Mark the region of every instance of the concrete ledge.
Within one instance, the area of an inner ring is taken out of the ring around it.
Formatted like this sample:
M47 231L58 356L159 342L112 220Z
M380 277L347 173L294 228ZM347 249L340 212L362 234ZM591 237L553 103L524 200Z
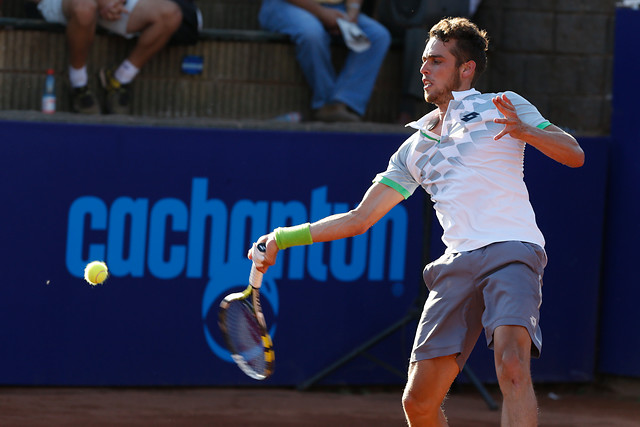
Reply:
M399 134L398 147L404 139L416 130L402 125L366 122L356 123L339 123L305 122L300 123L282 122L271 120L231 120L196 117L168 119L164 118L144 117L121 115L84 116L66 112L57 112L53 114L44 114L38 111L0 111L0 128L3 121L59 123L85 125L107 125L153 127L213 128L221 129L262 130L271 130L301 132L305 131L371 134Z

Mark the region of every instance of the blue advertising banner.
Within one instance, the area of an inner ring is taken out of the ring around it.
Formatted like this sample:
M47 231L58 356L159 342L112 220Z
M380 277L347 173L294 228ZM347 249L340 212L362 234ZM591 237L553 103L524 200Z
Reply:
M2 342L0 384L67 385L222 385L257 384L233 365L223 345L217 323L217 307L223 296L246 286L250 264L245 254L253 241L275 227L309 221L353 208L403 139L403 135L371 135L131 127L3 122L0 164L2 180L2 285L0 289L0 317ZM276 351L276 372L265 384L297 384L315 374L403 316L412 305L421 286L423 199L421 194L400 205L362 237L291 249L280 254L278 263L265 277L262 296ZM401 379L365 358L326 377L327 383L401 383ZM414 328L410 325L371 350L375 357L404 372ZM102 285L92 286L82 280L84 266L91 260L106 260L112 276Z
M425 196L419 190L365 234L352 239L289 249L280 254L278 264L267 273L261 294L276 353L276 373L263 383L248 378L229 360L217 324L217 306L223 296L246 286L250 264L245 255L253 240L278 226L301 223L352 209L407 135L163 128L14 122L1 122L0 172L2 179L1 245L0 334L2 341L0 385L300 385L402 319L414 308L422 286ZM544 341L543 358L532 365L536 381L590 380L594 373L605 179L608 139L581 139L587 155L587 165L575 171L560 165L528 147L525 174L550 259L545 275L542 321ZM402 384L415 329L416 321L409 321L367 350L367 357L358 357L321 377L320 384ZM481 338L469 364L483 381L495 381L492 355ZM112 277L103 285L91 286L81 278L87 261L106 260ZM430 238L432 260L441 254L440 228L434 220Z
M640 365L635 356L640 354L640 335L636 332L640 327L640 319L635 313L640 295L640 288L637 276L637 243L640 239L640 227L637 222L640 215L640 171L637 160L640 155L640 132L635 111L640 94L640 87L636 84L637 74L640 69L640 58L638 54L640 17L640 11L629 8L618 8L615 19L616 25L613 80L612 148L608 180L610 189L606 213L606 245L602 300L601 350L598 367L603 373L640 378Z

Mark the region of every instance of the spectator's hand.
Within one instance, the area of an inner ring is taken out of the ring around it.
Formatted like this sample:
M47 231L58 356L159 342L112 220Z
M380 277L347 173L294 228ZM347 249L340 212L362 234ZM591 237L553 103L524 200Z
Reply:
M338 18L348 19L347 15L346 15L341 11L333 8L323 7L322 12L319 17L318 17L325 27L330 34L335 35L340 35L340 29L337 23Z
M127 0L107 0L99 2L99 12L101 17L106 20L111 21L116 21L120 19L123 14L130 13L124 6Z

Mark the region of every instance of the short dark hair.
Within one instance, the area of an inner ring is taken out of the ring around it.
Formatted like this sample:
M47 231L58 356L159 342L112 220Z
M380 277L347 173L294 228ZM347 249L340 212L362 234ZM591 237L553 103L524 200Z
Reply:
M457 67L470 60L474 61L476 65L475 73L472 84L475 84L481 74L485 71L487 63L487 52L489 41L486 31L480 29L473 23L466 18L460 17L449 17L441 20L432 27L429 34L431 38L437 38L443 42L447 42L451 40L456 40L456 46L450 51L457 58Z

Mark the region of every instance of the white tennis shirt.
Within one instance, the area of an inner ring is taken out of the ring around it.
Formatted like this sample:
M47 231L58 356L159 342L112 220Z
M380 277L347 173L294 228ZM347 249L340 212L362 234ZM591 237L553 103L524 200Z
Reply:
M454 93L445 115L440 136L425 129L426 116L407 125L417 129L391 157L387 170L377 175L374 180L394 188L407 198L421 185L430 196L439 221L444 231L442 237L447 253L473 250L496 242L513 240L534 243L544 247L544 238L536 223L535 216L524 180L524 159L525 143L508 135L497 141L493 139L505 126L494 123L492 119L503 117L492 102L492 98L500 94L490 93L484 94L473 89ZM505 92L523 122L535 127L544 128L549 124L532 104L514 92Z

